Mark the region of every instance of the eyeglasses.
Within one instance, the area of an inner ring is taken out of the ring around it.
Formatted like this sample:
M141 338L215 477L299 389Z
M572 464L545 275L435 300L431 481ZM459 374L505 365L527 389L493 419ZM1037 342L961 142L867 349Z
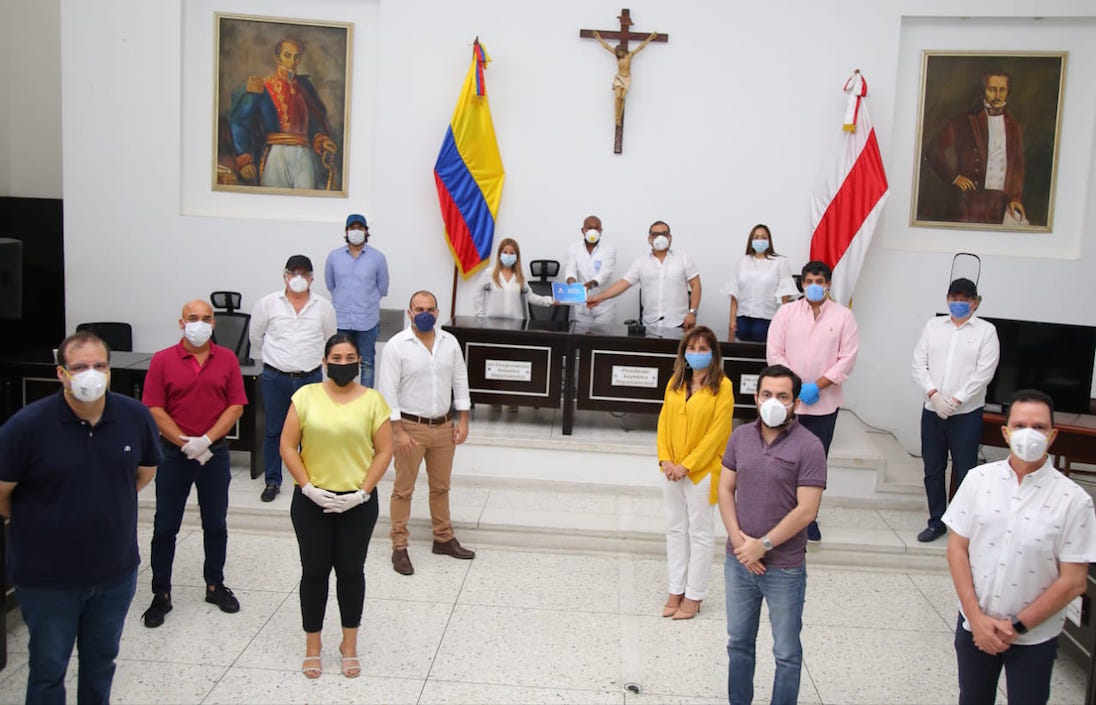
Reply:
M97 371L104 373L110 371L110 365L106 362L98 362L93 365L89 365L85 363L75 363L64 366L71 374L78 374L93 368Z

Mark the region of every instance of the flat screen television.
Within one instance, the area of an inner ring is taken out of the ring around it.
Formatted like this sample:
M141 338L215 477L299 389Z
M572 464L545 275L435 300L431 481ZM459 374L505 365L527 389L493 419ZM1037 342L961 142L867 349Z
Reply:
M1096 327L1079 325L1047 323L985 317L985 320L995 325L1000 343L1000 360L994 377L987 390L986 411L1001 411L1016 390L1028 388L1041 389L1054 399L1056 412L1090 413L1094 364L1096 356Z

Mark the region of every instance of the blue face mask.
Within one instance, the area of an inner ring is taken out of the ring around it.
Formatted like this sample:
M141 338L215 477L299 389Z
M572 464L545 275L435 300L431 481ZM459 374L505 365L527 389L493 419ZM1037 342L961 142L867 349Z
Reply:
M966 301L953 301L949 303L949 310L951 315L957 319L962 319L968 317L971 313L972 306L970 302Z
M821 301L825 298L826 292L825 287L815 283L811 283L805 289L805 295L808 301L813 302L817 302Z
M710 366L712 359L712 352L686 352L684 356L689 367L695 370L702 370L706 369Z
M499 259L504 266L511 267L516 263L517 259L517 254L507 254L505 253L500 255Z
M755 252L760 254L768 251L769 247L769 240L759 239L751 242L752 247Z
M421 332L427 332L432 331L436 323L436 318L432 313L424 311L414 315L413 321L416 328Z

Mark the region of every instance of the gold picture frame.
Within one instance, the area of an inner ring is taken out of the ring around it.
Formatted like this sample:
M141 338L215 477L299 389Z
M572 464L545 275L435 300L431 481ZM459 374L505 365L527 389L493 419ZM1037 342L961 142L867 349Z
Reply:
M911 226L1023 232L1052 232L1054 203L1065 79L1068 52L923 51L910 220Z
M214 33L214 109L212 189L218 191L304 196L347 197L353 25L348 23L216 13Z

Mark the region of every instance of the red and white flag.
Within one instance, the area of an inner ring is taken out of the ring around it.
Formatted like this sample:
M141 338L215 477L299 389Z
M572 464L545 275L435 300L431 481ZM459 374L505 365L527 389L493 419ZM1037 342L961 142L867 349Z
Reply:
M883 166L875 132L871 123L864 98L867 94L866 82L858 71L845 83L844 92L849 96L845 112L841 146L835 160L811 197L811 219L813 231L809 259L823 261L834 270L829 295L841 304L849 304L870 243L889 193L889 188Z

